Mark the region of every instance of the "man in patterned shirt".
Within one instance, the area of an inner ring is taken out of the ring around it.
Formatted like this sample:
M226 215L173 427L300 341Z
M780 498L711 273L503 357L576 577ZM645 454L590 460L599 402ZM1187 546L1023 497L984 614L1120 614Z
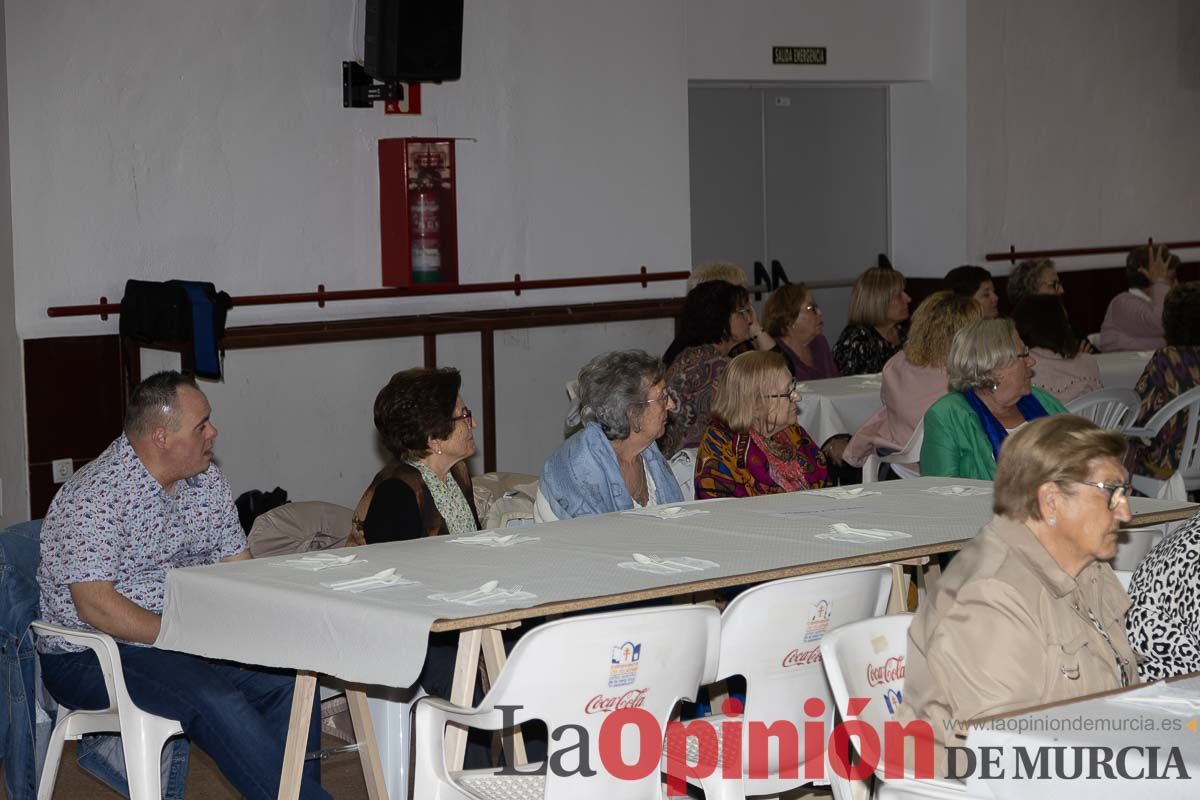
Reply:
M250 558L227 481L211 460L217 431L210 421L210 405L193 380L176 372L160 372L145 380L132 394L122 436L62 487L47 513L41 535L41 563L38 571L42 619L71 628L102 631L117 639L127 688L135 705L150 713L179 721L186 735L212 757L226 778L247 798L274 798L277 794L293 688L293 675L246 668L152 647L159 633L167 570ZM99 709L107 706L107 691L94 653L58 638L47 637L39 641L44 680L53 697L74 709ZM320 786L318 761L306 766L301 797L329 798ZM320 734L314 710L308 749L316 749Z

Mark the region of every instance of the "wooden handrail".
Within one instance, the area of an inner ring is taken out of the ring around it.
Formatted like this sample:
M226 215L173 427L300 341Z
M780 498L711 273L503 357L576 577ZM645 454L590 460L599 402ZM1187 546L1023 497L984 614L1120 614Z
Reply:
M231 350L412 337L423 338L424 366L433 368L437 363L436 336L458 333L479 333L480 347L483 439L482 447L485 472L497 469L495 373L495 331L673 318L682 310L683 298L655 299L459 312L443 312L418 315L240 326L227 327L221 349ZM142 347L181 352L183 369L189 369L190 349L185 342L173 341L138 342L128 337L121 337L121 348L126 370L126 393L131 392L140 372L140 351Z
M650 273L643 264L638 273L568 278L543 279L523 281L518 273L512 281L489 282L455 285L420 285L374 289L326 291L324 284L320 284L316 292L250 295L231 297L233 307L279 304L315 303L322 309L327 302L372 299L511 291L518 296L524 291L547 289L587 287L640 283L644 289L651 282L686 280L691 275L687 270ZM103 321L111 314L120 314L119 303L110 303L105 295L97 305L56 306L47 308L47 316L54 317L85 316L99 315Z
M1038 258L1057 258L1126 253L1136 248L1155 244L1152 238L1143 243L1097 247L1026 251L1016 251L1015 246L1010 246L1009 252L991 253L985 254L985 260L989 262L996 261L1007 261L1014 263L1018 260ZM1172 250L1200 248L1200 241L1159 242L1158 244Z

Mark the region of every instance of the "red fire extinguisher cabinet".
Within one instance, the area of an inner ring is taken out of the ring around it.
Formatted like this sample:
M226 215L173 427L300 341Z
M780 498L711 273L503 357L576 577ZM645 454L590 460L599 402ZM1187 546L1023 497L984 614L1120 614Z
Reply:
M413 285L458 285L455 143L453 139L408 137L379 140L380 201L382 274L382 286L401 287Z

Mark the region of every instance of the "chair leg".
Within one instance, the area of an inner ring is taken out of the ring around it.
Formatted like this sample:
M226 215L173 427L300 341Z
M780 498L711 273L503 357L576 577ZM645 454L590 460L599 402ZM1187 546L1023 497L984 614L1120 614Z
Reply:
M143 720L141 724L123 725L121 732L121 740L126 769L130 800L158 800L161 796L161 757L166 738L152 723L148 725Z
M65 720L61 720L55 726L51 735L38 788L37 800L51 800L56 782L57 774L65 742L66 725L64 724Z

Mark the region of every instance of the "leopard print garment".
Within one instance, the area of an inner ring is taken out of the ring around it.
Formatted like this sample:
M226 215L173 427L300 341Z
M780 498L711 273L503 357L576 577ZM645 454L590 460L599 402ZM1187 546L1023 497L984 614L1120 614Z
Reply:
M1133 574L1129 589L1132 604L1127 613L1126 623L1130 646L1144 661L1138 666L1142 682L1200 671L1200 514L1197 514L1179 531L1161 541L1144 559Z

